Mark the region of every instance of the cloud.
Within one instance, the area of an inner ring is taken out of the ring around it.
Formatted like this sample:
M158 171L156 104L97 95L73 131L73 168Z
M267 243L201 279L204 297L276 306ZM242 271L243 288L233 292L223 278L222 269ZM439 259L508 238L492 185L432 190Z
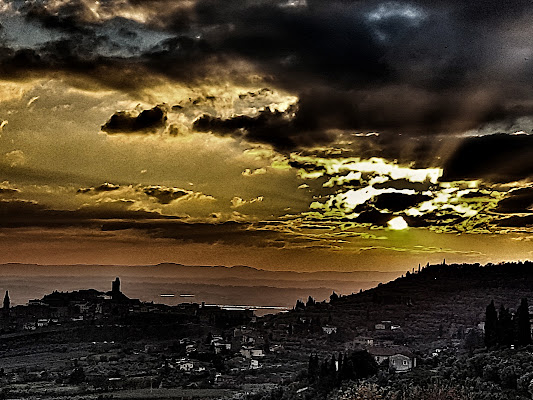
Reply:
M154 108L142 111L137 115L122 111L114 114L101 128L101 130L109 134L141 134L152 133L165 126L167 117L166 112L161 106L155 106Z
M1 134L3 130L8 124L8 120L4 120L0 119L0 132Z
M6 153L4 157L8 164L12 167L17 167L22 166L26 163L27 159L25 153L21 150L13 150L13 151Z
M107 192L114 191L120 189L120 185L116 185L111 183L106 182L96 187L85 188L81 188L76 191L79 193L94 193Z
M99 229L106 220L116 220L125 223L129 221L143 220L178 219L178 217L170 216L166 216L159 213L141 210L130 210L131 202L118 201L114 202L108 202L103 206L90 206L82 207L76 210L59 210L48 207L35 201L21 200L0 200L0 227L5 228L30 227L69 227L74 226L95 228Z
M498 206L493 210L499 213L505 213L503 214L514 213L533 213L533 187L525 187L527 188L516 189L509 192L507 197L502 200L498 202Z
M533 147L533 135L494 134L464 139L449 159L444 164L443 180L477 179L481 178L494 182L511 182L533 177L533 159L530 152Z
M241 174L243 174L241 175L247 177L259 175L263 175L267 173L267 169L265 168L250 169L246 168Z
M356 157L332 157L292 154L290 163L293 168L298 168L298 175L303 179L325 183L314 189L314 200L304 218L341 224L348 222L376 227L385 227L392 218L401 218L411 227L424 227L437 232L504 232L500 227L511 224L517 229L522 224L529 224L527 218L519 218L500 223L503 218L497 213L526 213L531 205L531 192L524 182L511 185L498 185L478 179L472 180L463 179L455 181L447 181L442 179L443 170L439 168L415 168L413 164L400 164L380 158L363 159Z
M200 132L210 132L224 136L231 136L244 139L250 142L269 144L278 150L284 151L321 144L327 144L333 142L333 137L325 132L317 129L317 126L310 126L308 131L299 118L298 105L287 108L286 112L273 111L268 108L262 110L255 116L239 115L228 118L222 118L204 114L194 121L193 128Z
M159 203L164 204L168 204L176 200L182 201L197 200L203 200L212 201L217 200L213 197L200 192L196 192L179 188L170 188L162 186L148 186L141 189L145 194L156 199Z
M392 211L401 211L415 206L419 204L424 201L430 200L432 198L430 196L421 194L417 194L411 195L399 193L382 193L375 199L374 204L378 209L384 209Z
M247 139L275 143L278 148L309 147L326 142L314 130L351 129L358 131L401 133L405 135L454 134L486 127L493 123L529 125L520 118L533 115L531 92L527 89L533 81L530 73L533 62L529 40L533 32L529 20L533 5L522 0L514 0L503 10L494 1L480 7L475 1L397 2L308 1L289 4L285 1L229 0L222 4L214 0L177 1L155 0L148 2L111 0L97 3L80 0L65 2L46 0L39 3L13 4L8 11L18 18L18 30L28 36L21 40L11 33L15 40L1 49L0 64L3 75L20 79L62 73L88 79L101 86L133 91L166 81L194 84L206 80L225 80L237 84L260 79L261 85L286 90L299 97L298 125L307 131L297 138L267 140L263 134L250 134ZM241 91L241 96L254 100L264 95L264 90ZM31 35L54 38L44 44ZM30 25L32 29L21 29L20 23Z
M28 101L26 105L28 108L40 98L40 96L35 96L33 97Z
M526 216L513 216L502 219L496 222L496 225L503 227L526 228L533 227L533 215L528 215Z
M144 186L142 184L122 186L106 182L98 186L78 189L76 193L85 194L90 194L95 195L100 194L104 195L111 192L115 192L118 194L112 198L103 197L107 200L118 201L129 201L134 202L140 200L137 194L141 193L155 199L158 203L167 205L175 201L189 201L193 200L200 201L213 201L215 198L206 194L180 188L168 187L158 185Z
M153 186L149 187L145 187L143 190L144 193L154 198L159 202L163 204L168 204L174 200L181 198L189 193L189 192L182 189L174 188L166 188L158 186Z
M262 202L264 199L263 195L249 200L245 200L239 197L236 196L231 199L232 208L238 208L248 204L252 204L258 202Z
M12 188L0 187L0 196L5 195L14 195L14 194L19 192L19 190L14 188Z

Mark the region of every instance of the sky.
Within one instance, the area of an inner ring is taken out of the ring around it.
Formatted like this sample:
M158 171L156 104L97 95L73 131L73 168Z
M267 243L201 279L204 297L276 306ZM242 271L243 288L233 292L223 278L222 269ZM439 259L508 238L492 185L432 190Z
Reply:
M49 264L140 264L166 262L200 265L244 265L273 270L363 270L398 271L428 262L491 262L533 259L533 4L528 0L495 1L447 0L424 1L238 0L0 0L0 261Z

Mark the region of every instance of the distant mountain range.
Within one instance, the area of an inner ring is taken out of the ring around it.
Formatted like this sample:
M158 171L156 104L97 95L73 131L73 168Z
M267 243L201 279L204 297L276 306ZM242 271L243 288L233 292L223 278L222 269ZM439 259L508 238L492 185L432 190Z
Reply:
M121 277L123 291L130 297L148 301L164 302L170 304L189 301L198 302L205 301L209 303L292 307L298 298L305 299L310 295L319 300L325 299L334 291L341 294L348 294L373 287L382 282L386 282L399 276L402 272L356 271L349 272L327 271L308 272L290 271L272 271L243 266L192 266L170 263L151 265L42 265L9 263L0 265L0 290L10 290L11 299L16 303L25 303L31 298L39 297L53 290L74 290L90 288L109 290L111 281L117 276ZM172 298L160 298L161 293L176 295ZM180 298L179 294L191 294L195 297Z

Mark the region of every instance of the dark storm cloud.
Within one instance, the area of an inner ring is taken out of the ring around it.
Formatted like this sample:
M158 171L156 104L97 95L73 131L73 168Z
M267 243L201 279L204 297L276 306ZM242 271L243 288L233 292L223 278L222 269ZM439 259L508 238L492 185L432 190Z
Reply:
M237 65L243 60L262 75L272 87L285 89L299 96L300 101L294 118L302 135L296 138L290 128L270 120L281 133L269 135L255 125L245 136L249 140L274 144L277 148L303 147L326 143L328 138L315 134L317 130L344 129L414 135L458 133L496 123L512 125L521 117L533 115L531 90L533 65L530 40L533 3L526 1L513 0L504 7L498 2L456 1L413 2L345 1L310 0L301 2L243 0L179 2L161 0L145 2L133 1L100 1L101 14L119 13L126 6L144 16L144 29L156 29L170 36L152 48L135 51L127 56L111 57L111 47L125 44L104 34L105 28L115 23L114 19L98 20L84 1L76 0L55 7L53 14L38 2L21 9L28 21L65 35L62 40L32 49L6 48L0 62L4 72L26 76L28 72L66 71L87 76L103 85L126 90L150 84L149 76L159 76L188 83L201 78L219 78L220 72L226 71L225 78L239 82L247 79ZM141 29L135 27L127 31L141 36ZM248 128L252 122L240 120Z
M53 13L43 4L32 2L24 5L21 10L25 15L26 20L32 22L37 22L47 29L56 30L70 34L88 34L92 33L92 29L88 26L84 26L77 16L84 12L84 8L83 3L75 2L67 3L62 6L57 14Z
M109 134L116 134L120 133L135 134L153 133L160 128L164 127L167 119L165 110L160 106L155 106L154 108L140 112L139 114L135 116L130 113L122 111L114 114L101 128L101 130Z
M120 57L106 57L94 52L98 47L108 43L106 37L96 36L85 37L77 35L48 42L37 48L12 48L6 45L0 46L0 74L4 79L19 80L23 81L31 79L47 77L71 77L70 83L85 89L94 89L100 87L112 88L125 91L133 91L157 81L157 76L150 72L137 60Z
M391 213L381 212L375 209L371 209L362 212L355 220L356 222L361 223L368 223L374 226L387 226L387 222L394 216Z
M496 212L503 213L533 213L533 187L524 188L511 191L508 193L508 197L498 202L498 205L495 209Z
M533 143L533 135L519 135L496 134L469 138L463 141L449 159L445 162L443 180L478 179L482 178L494 182L507 182L524 179L533 176L533 159L532 155Z
M186 36L176 36L162 41L158 44L145 52L141 56L142 61L150 70L180 80L193 80L195 76L209 75L210 71L210 64L215 65L219 63L224 64L225 60L218 58L216 53L211 47L209 43L205 40Z
M153 238L171 239L188 243L204 243L209 244L218 243L242 245L251 245L263 247L277 246L274 240L280 236L275 232L254 229L251 223L225 222L188 223L181 220L177 217L162 215L158 213L138 210L134 211L126 209L106 209L102 207L86 207L72 211L51 209L37 202L20 200L0 200L0 228L87 228L108 231L134 230L141 234L145 234ZM128 207L126 203L121 207Z
M279 150L288 150L311 145L330 143L334 138L321 130L316 129L318 126L308 126L308 121L302 121L299 117L298 106L292 106L286 112L272 111L268 108L263 110L256 116L239 115L226 119L215 117L205 114L197 119L193 125L194 129L201 132L211 132L222 135L229 135L243 138L250 142L265 143L269 144Z
M379 209L384 209L392 211L402 211L415 206L420 203L431 199L430 196L420 194L410 195L398 193L383 193L378 196L374 201L374 205Z
M232 26L228 32L217 31L218 37L212 41L213 47L224 53L233 53L253 61L279 85L298 93L300 98L298 118L307 129L335 128L410 134L455 133L477 128L493 121L510 120L533 113L527 102L530 95L523 91L504 93L516 84L511 76L530 79L525 72L510 71L509 75L494 70L492 80L487 70L502 54L490 48L492 39L498 39L497 33L491 38L488 31L508 28L501 25L517 13L500 10L500 17L494 20L495 13L477 13L479 6L460 3L438 3L434 5L396 2L308 2L308 7L283 7L278 4L229 2L222 7L212 1L199 1L195 11L200 21ZM522 14L531 10L521 3ZM508 66L503 59L503 70ZM504 43L504 47L516 44Z
M165 216L158 213L139 210L134 211L128 210L129 202L118 201L114 204L108 204L109 207L84 207L74 211L68 210L59 210L47 208L46 206L33 201L19 200L0 200L0 228L34 227L50 228L57 227L87 227L100 228L105 221L114 220L124 223L131 221L161 219L178 219L175 217Z
M532 227L533 225L533 215L529 215L525 216L513 216L506 218L497 221L496 225L503 227L521 228Z

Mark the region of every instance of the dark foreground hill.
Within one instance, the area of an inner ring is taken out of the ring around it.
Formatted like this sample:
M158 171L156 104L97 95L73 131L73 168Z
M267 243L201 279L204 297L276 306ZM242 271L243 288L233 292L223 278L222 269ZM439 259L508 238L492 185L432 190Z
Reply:
M523 298L533 299L533 262L519 262L513 263L490 264L483 266L476 264L444 264L428 266L407 274L393 281L359 293L338 298L334 295L329 302L318 303L290 313L273 317L274 324L283 321L293 323L297 332L303 315L320 320L321 326L326 324L337 327L340 336L339 341L344 341L355 335L367 333L414 347L420 347L440 338L463 339L465 332L483 322L485 317L485 308L493 299L498 309L502 304L513 312ZM386 330L376 329L376 324L386 321ZM392 331L389 326L396 326Z
M343 296L332 295L329 302L299 302L292 312L265 318L266 325L273 333L289 326L289 343L297 343L299 349L310 354L306 375L286 389L278 391L274 397L249 396L249 400L263 400L268 398L320 400L513 400L531 399L533 395L533 372L531 334L527 340L522 340L522 320L529 322L517 308L525 297L531 305L533 298L533 262L520 262L482 265L476 264L434 265L412 271L393 281L353 295ZM502 318L498 319L496 333L498 339L486 348L483 331L487 306L492 300L500 310L499 317L506 315L511 325L504 324ZM385 354L402 354L417 359L413 366L398 373L397 365L375 357ZM367 352L376 358L354 363L355 356ZM503 340L509 332L502 329L510 327L517 335L509 342ZM355 370L363 367L365 374ZM530 327L526 326L525 332L530 333Z

